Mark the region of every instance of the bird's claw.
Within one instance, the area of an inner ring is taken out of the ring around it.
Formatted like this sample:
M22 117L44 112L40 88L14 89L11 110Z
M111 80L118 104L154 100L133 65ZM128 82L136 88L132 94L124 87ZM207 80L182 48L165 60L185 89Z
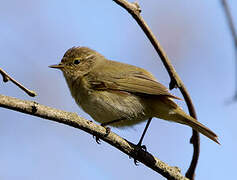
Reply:
M97 144L101 144L101 141L98 136L94 135L93 134L93 138L95 138Z
M111 131L112 130L108 127L104 127L106 130L106 135L105 133L104 137L107 137ZM95 135L93 135L93 138L95 138L97 144L101 144L101 141L99 137Z
M137 155L141 152L139 151L143 151L147 152L147 149L145 145L141 145L139 142L135 147L134 149L136 157L137 156L139 156ZM139 161L138 160L134 158L134 163L137 167L139 165ZM129 158L131 158L130 155Z
M107 137L111 131L111 128L109 127L105 127L106 131L105 137Z
M139 166L139 161L135 159L134 158L134 162L135 166Z

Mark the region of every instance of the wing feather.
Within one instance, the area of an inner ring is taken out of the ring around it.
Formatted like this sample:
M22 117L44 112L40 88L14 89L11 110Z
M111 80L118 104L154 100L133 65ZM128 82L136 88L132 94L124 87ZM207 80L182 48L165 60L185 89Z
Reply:
M111 68L109 69L109 73L105 73L107 68L108 68L108 64L104 69L105 70L97 71L99 72L95 71L94 72L87 75L87 79L92 88L96 90L113 90L124 91L132 93L137 93L162 96L167 96L176 99L181 99L169 93L168 89L160 83L156 81L154 77L150 73L143 69L134 66L128 65L136 68L135 71L127 70L127 72L122 72L117 69L119 68ZM129 69L127 68L121 68L124 69ZM114 61L111 62L115 63ZM121 64L118 65L121 66Z

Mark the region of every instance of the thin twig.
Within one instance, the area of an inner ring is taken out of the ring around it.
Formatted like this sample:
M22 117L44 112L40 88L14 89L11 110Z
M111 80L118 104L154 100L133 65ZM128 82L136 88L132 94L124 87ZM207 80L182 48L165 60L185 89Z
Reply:
M4 70L0 68L0 74L2 75L3 79L4 82L8 82L9 80L11 81L21 89L26 92L29 96L34 97L37 95L35 92L26 88L21 84L7 74Z
M221 2L223 6L224 11L227 19L228 23L232 36L234 42L235 50L235 60L236 64L235 71L235 77L237 77L237 31L234 25L233 19L231 14L230 9L227 2L225 1L227 0L221 0ZM237 100L237 78L234 79L236 79L235 88L235 92L234 99Z
M190 96L188 92L180 78L176 72L168 57L153 33L152 32L149 27L141 16L141 14L140 16L141 10L138 4L139 3L131 3L125 0L112 0L116 3L128 11L136 21L142 29L150 41L160 57L164 65L168 72L171 79L169 86L170 90L171 89L178 87L184 97L186 103L188 107L190 115L196 119L197 119L196 113ZM199 133L194 130L193 129L193 134L190 141L193 145L194 149L194 151L191 163L189 168L186 173L186 177L190 179L194 179L196 166L197 166L200 150L200 140Z
M189 180L180 173L180 169L176 167L172 167L163 162L148 152L141 149L136 151L136 145L122 138L113 132L107 133L105 128L81 117L74 113L67 112L46 106L37 103L32 101L21 100L16 98L0 95L0 107L1 107L28 114L42 118L50 120L77 128L82 130L88 133L98 137L131 157L138 160L150 168L159 173L168 179L177 180Z

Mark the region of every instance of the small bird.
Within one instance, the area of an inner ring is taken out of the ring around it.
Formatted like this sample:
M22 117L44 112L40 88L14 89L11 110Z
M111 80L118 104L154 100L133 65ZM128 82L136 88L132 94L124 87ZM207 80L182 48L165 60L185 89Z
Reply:
M131 65L106 59L103 55L87 47L73 47L67 50L59 64L50 66L48 67L60 69L63 73L72 96L78 105L96 121L100 123L104 126L111 125L109 126L122 127L131 126L148 120L148 122L145 132L152 118L155 117L173 122L175 122L189 126L219 144L218 139L216 134L195 119L184 112L174 101L174 99L181 99L169 93L167 88L157 81L153 75L144 69ZM140 146L143 137L139 141Z

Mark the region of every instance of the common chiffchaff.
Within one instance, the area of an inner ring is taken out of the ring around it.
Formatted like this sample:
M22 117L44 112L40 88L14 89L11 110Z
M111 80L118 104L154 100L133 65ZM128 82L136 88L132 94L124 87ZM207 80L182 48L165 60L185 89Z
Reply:
M78 105L96 121L105 124L118 127L131 126L144 121L150 118L155 117L162 119L187 125L218 143L217 135L202 124L184 112L172 99L179 99L179 98L169 93L166 87L159 83L152 74L142 68L106 59L104 56L93 50L86 47L72 47L64 55L61 61L58 65L53 65L48 67L60 69L63 73L72 95Z

